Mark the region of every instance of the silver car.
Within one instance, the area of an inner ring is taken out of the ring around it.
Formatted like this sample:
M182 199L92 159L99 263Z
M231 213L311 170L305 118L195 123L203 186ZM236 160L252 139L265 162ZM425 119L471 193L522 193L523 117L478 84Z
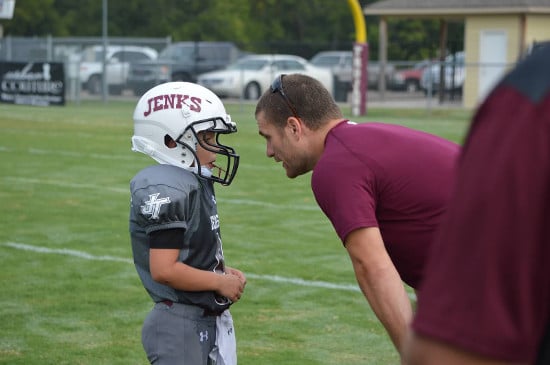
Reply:
M464 83L466 71L465 68L465 52L458 52L454 54L447 56L444 62L435 62L430 66L424 69L421 80L421 87L426 95L438 93L440 88L440 72L442 66L444 69L445 85L444 89L448 92L452 91L461 92Z
M289 74L296 73L308 75L318 80L331 92L333 92L333 77L331 71L313 65L303 58L295 55L273 54L262 54L245 56L224 69L205 73L199 75L197 81L200 84L208 88L221 97L227 97L242 98L252 100L257 100L264 91L268 90L275 77L281 74Z

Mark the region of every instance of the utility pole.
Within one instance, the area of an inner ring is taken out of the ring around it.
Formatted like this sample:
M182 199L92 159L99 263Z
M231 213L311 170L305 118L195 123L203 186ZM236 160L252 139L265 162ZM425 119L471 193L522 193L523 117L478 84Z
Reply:
M107 22L108 4L108 0L103 0L102 5L103 10L102 13L102 34L103 46L102 69L102 99L104 103L107 103L108 97L107 99L108 94L107 75L107 66L106 62L108 42Z
M8 19L8 20L13 18L13 16L15 5L15 0L0 0L0 19ZM4 25L0 24L0 39L4 38L3 37L3 26Z

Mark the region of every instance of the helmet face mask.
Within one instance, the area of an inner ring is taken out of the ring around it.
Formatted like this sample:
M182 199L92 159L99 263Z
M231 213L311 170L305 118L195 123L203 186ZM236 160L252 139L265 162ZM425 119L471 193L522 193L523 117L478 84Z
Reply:
M214 120L206 120L193 122L175 141L179 144L187 151L191 151L194 155L194 159L197 164L196 172L198 175L224 185L230 185L237 171L240 158L232 147L222 144L219 140L221 135L236 132L236 127L234 123L228 123L221 118ZM196 145L198 144L206 150L217 154L216 163L211 170L202 166L196 152ZM214 133L214 139L215 143L210 143L204 138L199 133L209 131ZM189 145L191 139L195 143L194 147ZM190 132L194 135L191 138L185 134ZM204 125L211 125L211 127L204 129ZM231 120L228 114L227 119Z
M220 135L235 133L238 129L227 113L220 99L209 90L197 84L185 82L171 82L156 86L143 95L138 102L134 112L134 134L132 138L132 150L148 155L160 163L178 166L193 172L202 177L224 185L229 185L236 174L239 162L239 157L233 148L219 142ZM205 166L201 165L196 153L198 144L207 151L216 153L216 165L210 170ZM213 131L215 143L207 143L200 136L201 132Z

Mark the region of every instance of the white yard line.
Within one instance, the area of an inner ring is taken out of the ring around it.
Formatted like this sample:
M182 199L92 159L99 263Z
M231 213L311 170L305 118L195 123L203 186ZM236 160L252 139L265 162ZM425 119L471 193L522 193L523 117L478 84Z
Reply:
M68 249L56 249L45 247L13 242L7 242L2 244L4 246L16 249L38 253L65 255L87 260L119 262L133 264L133 260L131 259L106 255L96 256L83 251ZM361 292L358 286L354 284L338 284L321 281L312 281L299 278L285 277L274 275L263 275L251 273L245 273L248 278L286 284L298 285L308 287L317 287L327 289L331 289L357 292ZM413 300L416 300L416 295L413 293L409 293L409 297Z
M117 193L129 194L129 188L120 188L101 185L74 183L58 180L36 179L19 177L15 176L5 176L0 178L0 179L9 183L24 184L49 185L68 188L81 189L86 189L102 191L107 191ZM218 201L224 204L246 205L259 206L271 209L282 209L306 211L317 211L320 209L317 206L304 204L295 205L281 204L275 204L261 201L246 199L217 198Z
M93 255L83 251L68 249L58 249L13 242L5 242L3 246L36 253L53 254L70 256L75 257L80 259L100 261L109 261L133 264L133 259L104 255ZM355 285L337 284L320 281L310 281L298 278L290 278L272 275L261 275L250 273L246 273L246 277L254 279L263 280L287 284L292 284L310 287L316 287L352 291L359 291L359 288Z
M101 256L95 256L82 251L66 249L54 249L42 246L36 246L20 243L8 242L1 244L12 248L40 253L67 255L87 260L110 261L129 263L134 263L131 259L117 257L105 255ZM90 184L74 183L64 181L54 180L35 179L12 176L5 176L0 179L10 183L15 183L49 185L78 189L86 189L108 191L116 193L129 194L129 188L121 188ZM299 278L292 278L273 275L264 275L247 273L247 277L253 279L312 287L360 292L359 287L355 284L338 284L320 281L310 281ZM312 211L318 211L319 207L312 205L294 205L276 204L247 199L220 199L218 200L226 204L260 206L271 209L286 209ZM31 148L26 151L31 154L47 154L60 155L78 158L84 157L102 159L116 159L127 160L131 158L130 156L117 156L102 154L90 154L68 151L47 150ZM13 152L14 149L0 145L0 152ZM416 300L414 293L408 294L412 300Z

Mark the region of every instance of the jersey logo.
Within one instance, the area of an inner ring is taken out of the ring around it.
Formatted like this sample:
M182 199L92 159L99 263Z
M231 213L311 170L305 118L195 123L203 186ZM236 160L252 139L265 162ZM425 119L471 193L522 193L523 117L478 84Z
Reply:
M141 206L141 210L142 214L146 215L150 215L150 218L157 219L159 215L160 209L162 205L167 204L171 202L169 197L162 198L158 199L159 193L149 195L149 200L145 201L145 204Z

